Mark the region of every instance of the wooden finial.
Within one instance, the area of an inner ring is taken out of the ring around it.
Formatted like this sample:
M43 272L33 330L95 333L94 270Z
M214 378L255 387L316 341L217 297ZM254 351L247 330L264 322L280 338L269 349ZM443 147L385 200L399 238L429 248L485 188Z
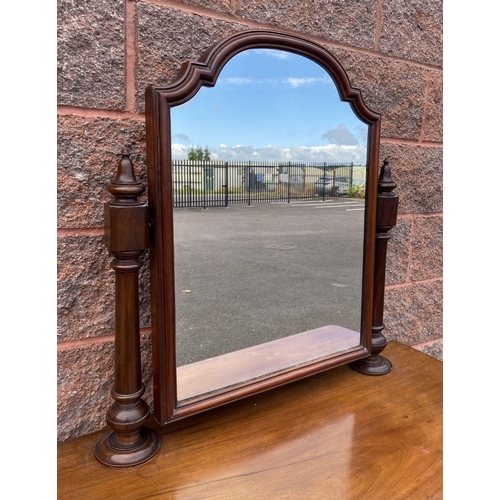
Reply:
M112 182L107 187L107 191L111 193L116 199L121 199L126 202L128 201L135 200L145 191L145 187L137 182L135 175L133 164L130 158L131 153L129 148L124 147L121 154L121 158L119 161L116 175Z
M379 192L390 192L397 187L396 183L393 181L391 167L389 163L389 159L385 158L383 162L379 176L378 183Z

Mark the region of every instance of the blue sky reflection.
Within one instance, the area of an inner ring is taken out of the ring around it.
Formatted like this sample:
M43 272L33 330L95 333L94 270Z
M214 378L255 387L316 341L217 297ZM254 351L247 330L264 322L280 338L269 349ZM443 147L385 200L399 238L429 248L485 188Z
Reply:
M316 63L302 56L274 49L250 49L235 56L225 65L214 88L202 87L193 99L182 105L172 108L172 155L174 159L186 159L191 146L209 147L212 160L246 161L352 162L365 165L366 161L367 126L356 117L349 104L341 102L335 85L326 71Z

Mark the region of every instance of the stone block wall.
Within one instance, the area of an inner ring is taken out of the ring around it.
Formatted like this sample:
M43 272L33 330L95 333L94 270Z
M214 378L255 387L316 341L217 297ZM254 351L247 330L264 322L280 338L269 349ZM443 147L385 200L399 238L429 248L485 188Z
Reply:
M146 183L144 89L147 84L164 85L174 81L181 63L188 59L198 59L206 49L221 38L243 30L277 28L304 36L328 49L343 64L354 86L361 88L366 104L383 116L380 160L389 156L400 199L399 217L389 245L386 291L386 336L439 356L442 339L442 241L443 234L442 139L442 1L430 0L274 0L58 0L58 440L64 440L104 428L112 384L114 328L114 280L107 251L103 243L103 203L110 198L105 187L114 176L120 150L126 143L131 147L138 181ZM144 381L147 388L145 399L151 404L152 390L148 260L146 253L140 279Z

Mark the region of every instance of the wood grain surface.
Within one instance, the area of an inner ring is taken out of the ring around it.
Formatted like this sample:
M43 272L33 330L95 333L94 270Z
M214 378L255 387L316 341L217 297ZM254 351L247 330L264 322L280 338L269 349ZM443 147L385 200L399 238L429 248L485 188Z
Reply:
M337 325L328 325L323 327L225 354L187 365L177 367L177 396L179 401L206 394L262 377L269 374L283 371L314 360L347 350L360 345L360 333Z
M343 366L160 428L163 440L161 451L146 464L126 469L113 469L100 464L93 456L97 440L105 431L58 444L58 500L96 499L139 500L143 499L300 500L330 499L379 500L442 499L442 362L398 342L389 342L384 354L394 363L392 373L378 377L365 376Z

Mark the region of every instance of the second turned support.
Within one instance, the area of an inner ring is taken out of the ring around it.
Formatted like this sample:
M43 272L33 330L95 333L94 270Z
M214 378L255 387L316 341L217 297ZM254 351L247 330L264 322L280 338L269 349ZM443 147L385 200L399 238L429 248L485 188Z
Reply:
M351 368L361 373L369 375L383 375L389 373L392 368L391 362L381 355L387 344L383 331L385 327L383 323L387 248L391 230L397 222L398 196L392 192L397 186L392 179L389 159L385 159L378 180L375 253L374 297L373 306L372 339L371 353L369 357L350 363Z

